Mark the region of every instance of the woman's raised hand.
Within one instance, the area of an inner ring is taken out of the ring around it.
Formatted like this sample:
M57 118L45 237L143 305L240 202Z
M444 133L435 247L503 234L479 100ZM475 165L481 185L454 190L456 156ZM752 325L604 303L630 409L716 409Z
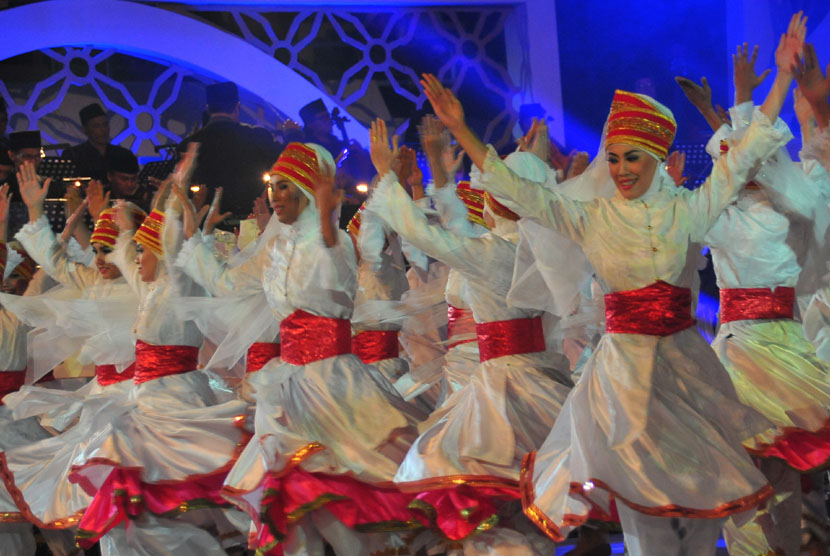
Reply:
M755 73L755 64L757 57L759 46L755 45L750 56L747 42L737 46L736 53L732 55L734 71L734 82L736 93L736 104L740 104L752 100L752 93L764 80L769 74L771 70L769 68L765 70L759 75Z
M775 61L779 72L793 74L803 52L807 17L803 16L803 12L799 11L792 16L788 26L787 32L781 36L778 47L775 53Z
M49 189L51 182L51 178L47 178L42 185L36 172L36 167L34 162L30 161L24 161L17 176L20 193L23 200L29 210L32 221L36 220L43 212L43 204Z
M668 155L665 168L667 172L672 178L676 186L681 186L689 179L682 174L684 174L686 154L682 151L675 151Z
M386 123L379 118L370 125L370 156L374 165L378 175L382 177L391 171L393 161L397 155L397 146L398 140L397 136L393 137L393 145L391 149L390 147Z
M220 213L223 188L220 187L216 189L213 200L207 212L207 217L204 226L204 232L208 234L212 233L216 226L233 214L229 212ZM199 212L203 214L200 208Z
M91 180L87 188L87 198L89 206L89 212L94 222L97 222L101 212L106 209L110 201L110 192L104 194L103 189L103 184L98 180Z
M445 126L454 132L465 125L464 114L463 107L452 91L443 86L437 78L432 74L424 73L422 76L421 84L427 97L431 104L436 115Z

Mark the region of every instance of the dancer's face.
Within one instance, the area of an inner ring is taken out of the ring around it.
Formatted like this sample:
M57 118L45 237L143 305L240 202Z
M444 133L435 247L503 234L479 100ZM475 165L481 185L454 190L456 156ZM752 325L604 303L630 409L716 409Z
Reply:
M28 281L16 270L11 273L9 277L2 281L2 286L0 289L3 293L14 295L23 295L28 286Z
M613 144L606 147L606 156L611 176L620 194L627 199L636 199L646 193L651 185L657 168L658 161L643 150L635 146L623 144Z
M284 224L293 224L298 218L304 209L308 202L306 198L292 182L282 178L270 185L268 190L270 203L279 221Z
M136 244L136 262L141 280L145 282L151 282L155 281L157 276L158 260L155 254L151 250L147 249L141 244Z
M92 242L92 249L95 255L95 264L104 279L115 279L121 276L121 273L117 266L107 261L108 255L112 252L112 248L99 242Z

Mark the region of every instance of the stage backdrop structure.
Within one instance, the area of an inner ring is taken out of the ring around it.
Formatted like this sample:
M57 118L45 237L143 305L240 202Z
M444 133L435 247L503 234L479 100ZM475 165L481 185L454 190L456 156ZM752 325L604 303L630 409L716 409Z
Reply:
M365 7L328 5L324 8L269 6L261 2L239 2L218 7L208 2L178 2L170 10L162 3L145 4L118 0L50 0L1 11L7 33L0 47L0 91L9 106L10 131L41 127L46 142L82 142L84 138L77 121L77 109L97 97L112 116L113 139L145 158L153 156L157 145L179 142L199 122L205 84L223 80L235 81L242 90L243 120L272 128L286 117L298 119L299 107L318 97L351 120L345 124L349 137L365 142L365 126L376 117L383 117L401 131L419 117L426 101L418 83L421 72L434 72L455 90L469 108L472 124L491 142L503 148L511 144L519 104L542 101L553 116L554 130L561 121L561 102L554 90L534 95L534 79L551 80L550 71L535 78L529 68L535 54L529 47L528 28L540 24L540 13L555 20L554 3L531 0L509 4L456 2L436 7L417 6L418 2L387 2Z

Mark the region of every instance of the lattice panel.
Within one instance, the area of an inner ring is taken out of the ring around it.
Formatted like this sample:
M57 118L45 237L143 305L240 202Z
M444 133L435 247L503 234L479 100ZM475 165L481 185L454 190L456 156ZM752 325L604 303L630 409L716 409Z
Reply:
M484 134L485 139L502 146L510 142L512 127L517 117L512 104L519 91L507 71L505 40L505 21L512 13L511 7L468 10L401 8L368 12L337 9L306 10L293 12L266 12L244 9L219 12L201 11L191 13L236 34L277 59L307 79L346 108L350 114L366 125L377 116L390 119L398 126L417 113L426 101L418 83L421 72L432 72L453 89L465 105L471 124Z
M0 63L0 93L7 102L11 130L41 129L44 144L63 143L80 143L86 140L78 120L78 110L86 104L97 100L114 116L111 120L112 142L126 147L142 157L156 156L155 145L177 144L200 122L204 98L204 85L214 83L213 79L196 74L193 70L163 61L150 59L109 49L102 50L88 46L82 47L46 49ZM274 129L276 121L286 118L282 112L241 90L242 120ZM21 76L17 70L23 62L30 68L29 75Z

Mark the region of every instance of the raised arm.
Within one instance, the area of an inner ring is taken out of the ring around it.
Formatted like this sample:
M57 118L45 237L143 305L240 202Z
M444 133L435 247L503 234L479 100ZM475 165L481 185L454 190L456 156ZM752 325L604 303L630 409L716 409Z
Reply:
M813 44L805 44L803 62L797 67L795 77L798 82L799 88L811 107L819 129L823 130L827 128L830 121L830 64L823 75Z
M430 224L422 211L418 208L398 182L397 176L391 170L392 150L389 148L385 125L381 119L372 125L370 154L378 173L381 177L367 206L403 238L427 255L440 261L475 279L492 279L493 265L487 263L493 260L494 250L487 243L496 243L468 237L446 230L435 224Z
M806 34L806 17L802 16L803 12L799 11L792 16L786 33L781 36L775 55L776 75L772 87L759 110L772 122L775 122L779 115L785 99L789 92L803 48Z

